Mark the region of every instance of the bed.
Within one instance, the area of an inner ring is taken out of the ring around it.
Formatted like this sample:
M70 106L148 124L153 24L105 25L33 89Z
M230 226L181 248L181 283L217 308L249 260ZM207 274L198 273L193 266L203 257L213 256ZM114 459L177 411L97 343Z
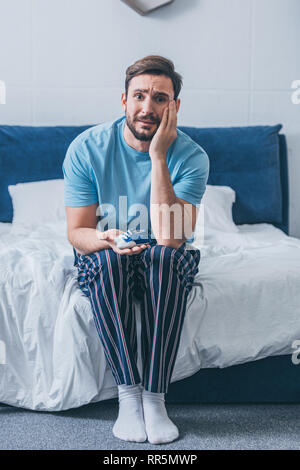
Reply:
M280 132L282 125L205 129L180 127L206 150L210 158L209 193L221 195L221 201L234 195L224 228L214 225L213 208L211 216L212 224L200 242L201 260L188 303L179 349L166 402L203 403L299 402L300 383L297 365L293 360L300 335L300 241L288 235L288 197L287 154L285 138ZM0 165L3 170L0 185L0 342L5 345L5 360L0 361L0 402L15 406L44 411L59 411L102 400L116 400L117 388L106 361L95 327L90 304L79 288L73 263L73 250L67 239L65 218L58 203L63 182L61 166L68 145L77 135L90 126L60 127L0 126ZM138 335L140 331L140 305L135 304ZM52 196L43 198L40 187ZM41 202L44 210L40 212Z

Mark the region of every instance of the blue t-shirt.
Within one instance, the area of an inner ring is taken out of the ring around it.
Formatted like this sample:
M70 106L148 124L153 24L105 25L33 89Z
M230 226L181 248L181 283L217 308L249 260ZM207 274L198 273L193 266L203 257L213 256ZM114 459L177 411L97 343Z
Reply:
M155 238L151 227L150 210L151 168L151 159L148 152L140 152L129 146L126 142L123 135L125 116L117 120L92 127L80 134L69 146L63 164L65 195L65 205L74 207L85 206L98 202L99 206L97 214L100 218L97 226L100 231L115 228L125 231L129 228L146 230L149 237ZM186 134L177 129L177 137L168 150L166 159L175 195L180 198L198 207L204 193L209 173L209 160L205 151ZM187 241L192 242L193 237Z

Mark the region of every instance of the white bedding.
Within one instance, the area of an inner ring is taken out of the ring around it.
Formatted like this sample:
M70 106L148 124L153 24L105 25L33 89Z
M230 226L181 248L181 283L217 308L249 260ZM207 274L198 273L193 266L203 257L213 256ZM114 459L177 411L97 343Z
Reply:
M103 350L95 328L89 300L79 289L76 279L76 269L73 265L73 250L67 239L65 221L43 225L30 232L26 229L14 234L10 233L8 224L0 224L0 340L5 342L6 364L0 364L0 402L36 410L58 411L117 396L117 387L106 362ZM201 250L201 259L195 285L190 294L178 353L172 378L172 382L188 377L202 368L224 367L277 355L288 354L294 351L291 343L296 339L300 339L300 240L287 236L267 223L251 226L240 226L238 233L219 234L211 232ZM140 331L140 313L137 307L138 334Z

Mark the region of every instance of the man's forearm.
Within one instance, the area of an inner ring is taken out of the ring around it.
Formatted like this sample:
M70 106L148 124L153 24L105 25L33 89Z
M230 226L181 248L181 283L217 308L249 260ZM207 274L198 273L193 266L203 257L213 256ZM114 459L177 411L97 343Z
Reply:
M86 255L93 252L101 250L110 248L109 243L105 240L100 240L97 236L97 230L92 228L77 228L72 230L68 236L70 242L80 254Z
M185 241L183 228L184 220L184 212L182 204L180 204L174 192L167 163L164 159L158 160L152 159L151 185L150 204L150 215L152 228L158 244L170 246L177 248ZM174 206L175 211L170 211L170 206Z

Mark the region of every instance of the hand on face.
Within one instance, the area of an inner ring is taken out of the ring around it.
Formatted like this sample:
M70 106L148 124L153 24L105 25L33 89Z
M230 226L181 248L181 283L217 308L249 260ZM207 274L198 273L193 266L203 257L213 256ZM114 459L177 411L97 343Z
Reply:
M174 100L170 100L168 104L164 110L162 119L160 124L153 138L152 138L149 150L149 154L152 160L155 159L166 159L167 152L169 147L173 143L177 136L177 114L176 105Z

